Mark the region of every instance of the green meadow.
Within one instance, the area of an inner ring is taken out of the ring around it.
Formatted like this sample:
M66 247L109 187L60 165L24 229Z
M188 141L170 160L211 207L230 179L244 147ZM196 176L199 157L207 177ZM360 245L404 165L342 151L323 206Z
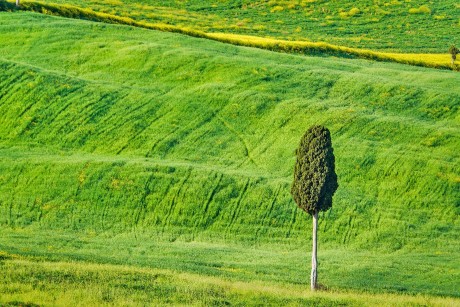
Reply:
M205 306L214 305L261 306L456 306L460 301L439 290L449 284L455 286L455 275L447 278L442 276L444 269L448 267L451 272L455 272L457 264L448 256L438 257L437 261L445 261L444 268L431 270L429 274L408 275L421 268L428 272L430 254L413 255L399 254L398 260L391 254L384 255L367 251L329 250L321 252L322 284L327 283L323 290L312 293L306 286L308 271L305 261L305 249L285 249L272 245L268 248L241 247L241 245L178 241L172 242L157 241L151 237L124 235L109 238L98 235L57 235L55 231L37 234L16 230L5 233L19 248L12 248L12 244L1 244L2 249L8 248L11 252L0 254L1 271L0 302L12 305L20 303L43 305L79 306L98 305L179 305ZM406 263L404 272L400 271L402 263ZM353 266L352 271L345 268L349 265ZM431 285L425 281L430 279ZM450 290L454 294L455 287Z
M409 1L396 0L380 1L363 0L351 1L301 0L214 0L210 1L194 0L177 1L167 0L160 1L116 0L83 1L78 0L44 0L45 4L68 4L122 17L128 17L138 21L166 24L214 33L232 33L291 40L321 41L336 45L384 51L418 53L446 53L450 45L456 42L460 34L460 4L454 0L432 1L413 0Z
M311 57L247 48L172 33L22 12L0 12L0 304L75 305L230 305L390 305L458 305L460 284L460 153L459 73L404 65L324 56ZM313 294L308 291L311 219L297 208L289 193L295 157L294 152L302 135L311 124L323 124L331 129L339 186L332 209L319 217L319 280L323 290Z
M202 29L162 23L140 20L130 17L125 17L108 13L95 11L91 8L85 8L73 5L37 2L24 2L18 7L11 3L3 2L4 10L13 11L19 9L23 11L35 12L48 15L87 20L112 24L117 24L126 25L153 30L167 32L178 33L194 37L213 40L229 44L286 53L307 55L336 56L347 58L357 58L387 62L391 62L431 68L454 70L456 71L460 70L460 66L456 64L451 54L445 52L441 53L408 53L381 51L337 45L319 41L290 40L230 33L206 32Z

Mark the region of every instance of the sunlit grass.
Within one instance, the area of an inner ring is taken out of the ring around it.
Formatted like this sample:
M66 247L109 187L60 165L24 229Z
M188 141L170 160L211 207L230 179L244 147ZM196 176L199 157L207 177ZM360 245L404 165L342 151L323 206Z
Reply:
M326 288L457 296L459 240L459 110L458 73L368 60L278 53L139 28L63 18L27 12L1 13L0 20L0 195L1 257L13 272L22 272L18 295L7 300L24 302L29 292L35 301L74 302L85 291L78 274L91 276L87 284L95 288L87 302L130 304L121 296L132 292L135 299L167 304L215 304L257 302L278 304L361 304L374 295L354 293L328 297L312 297L302 291L308 279L309 217L295 207L289 192L295 151L300 137L310 125L320 123L331 128L340 186L332 209L320 217L320 279ZM114 272L102 265L127 265L135 271L126 278L145 282L128 284L128 290L118 286ZM159 287L160 294L151 289L150 273L167 275ZM184 273L205 282L195 289L177 276ZM74 273L67 263L54 272L45 262L79 262ZM102 275L92 274L82 261L101 269ZM68 298L61 288L69 280L71 285ZM268 41L287 49L288 42ZM26 275L35 265L39 275ZM259 288L260 283L269 284L267 292ZM264 39L254 38L255 43L268 44ZM420 296L406 298L418 304ZM437 304L437 299L426 298L430 304ZM234 40L247 38L225 34ZM49 276L51 283L38 281ZM206 284L216 290L207 293ZM166 301L169 293L174 301Z
M455 306L459 299L410 293L402 294L409 280L405 274L416 267L424 268L418 261L430 255L421 255L405 266L400 263L411 257L403 254L382 256L370 253L349 251L350 255L344 255L344 251L321 251L320 277L322 289L314 294L308 289L306 263L308 257L303 250L284 250L276 247L269 250L262 248L245 248L241 246L217 245L193 242L157 243L152 239L123 237L104 239L77 237L70 235L60 237L53 233L42 233L50 238L47 243L36 234L29 236L30 250L19 254L2 252L0 259L2 270L0 274L0 303L14 302L61 305L140 304L169 304L204 305L229 303L233 304L258 305L263 302L267 305L312 305L325 304L329 306L405 306L410 305ZM385 266L392 265L393 274L377 276L368 271L367 279L358 272L370 265L374 265L374 271L385 270ZM347 280L350 290L339 290L333 281L341 275ZM377 282L387 286L386 290L395 293L378 293L370 285ZM13 243L2 238L0 246ZM26 239L8 232L21 242ZM282 266L278 261L282 258L286 259ZM336 261L343 261L340 269ZM99 252L93 256L94 249Z
M3 225L22 227L43 223L46 227L116 233L135 229L169 233L171 238L184 236L251 242L299 242L310 225L306 216L296 208L289 193L295 150L299 139L309 125L321 122L332 130L340 186L334 207L321 226L324 242L385 250L394 250L439 244L448 248L459 239L455 235L458 192L458 110L457 73L360 60L348 61L340 58L297 56L239 47L167 33L24 13L2 13L1 84L3 90L0 108L3 116L0 126L2 169L0 180L0 220Z
M2 279L7 283L2 283L0 303L16 302L40 304L77 305L98 305L102 304L129 305L141 302L145 304L185 304L190 305L216 303L237 303L234 298L230 300L230 296L235 296L239 303L245 302L255 306L262 295L265 304L301 302L313 304L319 298L325 299L331 305L335 305L330 299L336 300L344 305L350 305L359 298L353 294L345 295L325 293L311 294L297 286L288 288L254 282L232 282L217 278L198 275L151 269L137 269L131 266L100 265L94 264L55 262L32 262L24 260L10 260L2 263ZM396 296L385 295L383 299L372 296L358 297L365 302L370 298L375 301L392 303L387 298L392 297L394 303ZM407 303L407 297L405 301L396 300L400 304ZM32 284L28 284L32 280L36 281Z
M458 65L452 66L449 54L413 54L393 53L377 52L369 50L349 48L341 46L337 46L325 43L319 42L284 41L280 40L250 36L246 36L234 34L214 33L209 33L204 37L212 38L220 41L227 42L238 45L254 47L264 49L289 52L295 53L312 54L319 53L330 54L342 56L351 56L382 61L388 61L400 63L420 66L459 70Z
M458 70L458 65L451 66L449 54L412 54L379 52L363 49L352 48L321 42L316 42L284 40L275 39L253 36L224 33L209 33L189 27L174 26L162 23L153 23L145 21L138 21L129 17L124 17L106 13L96 12L89 8L80 8L75 6L63 4L63 5L50 4L41 2L26 2L22 4L22 8L27 10L36 11L46 14L75 18L81 18L112 23L130 25L149 29L180 33L202 38L212 39L227 43L264 49L284 52L306 54L329 54L348 57L352 56L369 59L383 61L389 61L406 64L429 67ZM349 12L345 12L346 17L354 16L360 12L358 8L352 8ZM275 9L282 8L281 6L275 6Z
M435 297L424 295L384 294L330 290L324 289L313 293L304 285L256 281L239 281L222 277L129 265L100 264L87 262L39 261L14 255L0 259L1 270L0 277L4 282L0 284L0 303L6 304L10 303L66 306L111 305L129 305L148 304L200 306L207 306L211 304L240 304L252 306L263 304L267 306L288 305L317 306L317 304L331 306L406 306L410 305L437 306L454 306L459 303L459 299Z
M214 33L219 32L275 38L281 40L313 41L324 42L334 45L378 51L408 53L445 53L458 35L458 10L456 1L452 0L431 3L427 6L426 0L376 2L361 0L346 3L335 1L264 1L236 2L229 0L222 0L218 2L212 2L197 0L179 1L165 0L161 1L147 0L140 2L136 0L124 0L122 6L115 1L45 0L46 4L71 5L97 12L131 18L137 22L157 23L190 28L202 32ZM256 29L248 25L260 25L264 30ZM365 38L358 41L355 37Z

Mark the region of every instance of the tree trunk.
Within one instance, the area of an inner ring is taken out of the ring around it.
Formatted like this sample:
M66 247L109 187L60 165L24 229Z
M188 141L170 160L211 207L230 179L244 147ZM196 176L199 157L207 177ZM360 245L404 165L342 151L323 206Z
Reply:
M20 0L16 0L16 6L19 7L20 5Z
M311 281L311 290L314 291L316 290L317 282L317 236L318 216L318 211L316 210L313 215L313 233L312 260Z

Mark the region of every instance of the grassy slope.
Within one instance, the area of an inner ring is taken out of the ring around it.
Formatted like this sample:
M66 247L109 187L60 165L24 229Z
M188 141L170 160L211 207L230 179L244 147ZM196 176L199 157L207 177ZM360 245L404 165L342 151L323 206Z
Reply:
M150 22L160 22L180 26L190 27L207 32L225 32L293 40L323 41L337 45L378 50L418 53L446 53L448 48L460 36L460 7L457 1L449 0L428 2L420 0L404 1L375 1L365 0L351 1L297 0L245 1L235 0L203 1L199 0L177 1L167 0L163 1L111 0L89 1L73 0L47 0L46 3L72 4L97 11ZM419 9L422 5L427 8Z
M253 281L230 281L220 277L211 277L200 274L180 273L159 269L137 268L129 266L87 263L35 261L12 255L2 255L0 262L4 270L0 271L0 278L8 282L0 284L0 303L7 303L3 306L32 306L36 303L47 306L84 306L93 305L127 306L148 305L175 306L179 305L194 306L219 306L226 305L249 306L405 306L455 306L460 301L456 299L386 294L371 294L355 292L319 292L313 293L300 286L283 286L272 283ZM27 293L27 297L21 296L18 292Z
M214 277L232 282L259 283L280 287L307 288L309 275L307 247L284 246L280 244L246 245L227 243L223 244L208 241L164 240L149 234L139 234L126 233L108 237L89 233L46 231L35 229L3 230L0 242L0 256L7 260L20 258L32 262L48 261L53 262L72 262L86 264L106 264L131 266L135 272L136 268L168 270L177 274L184 272L197 275ZM423 293L428 296L457 296L458 301L458 261L453 253L442 251L434 253L426 250L415 253L409 253L401 251L394 253L373 252L368 250L355 250L338 247L334 249L325 249L320 241L319 257L320 261L320 284L337 293L345 289L360 292L407 294L411 295ZM8 293L14 294L17 292L4 290ZM15 273L6 271L6 275ZM66 281L66 275L61 278Z
M0 55L0 113L1 170L0 183L0 223L4 226L37 230L51 229L111 235L122 232L143 233L174 241L208 240L272 246L283 241L297 247L306 245L309 222L295 207L289 195L294 150L304 130L313 123L325 123L332 131L340 183L333 210L325 214L320 226L322 246L376 250L426 253L419 266L404 269L404 263L395 264L395 269L407 274L416 271L425 278L421 268L458 255L459 211L459 145L458 74L357 60L347 61L331 58L313 58L275 54L163 33L20 13L2 13ZM426 284L440 285L432 275L419 287L408 281L408 290L454 295L458 279L447 281L440 292L425 289ZM455 266L443 264L440 275L459 276ZM19 244L5 236L2 248L12 250ZM361 272L372 270L370 265Z
M273 51L309 55L336 56L347 58L359 58L390 62L394 62L425 67L455 70L460 70L459 64L452 64L450 54L446 53L435 54L405 53L398 53L380 52L367 49L351 48L345 46L333 45L323 42L291 41L238 34L224 33L214 33L206 32L188 27L172 25L164 23L154 23L141 20L136 20L130 17L123 17L102 12L98 12L94 11L90 8L83 8L66 4L54 4L39 2L23 2L20 8L23 10L64 17L88 20L113 24L120 24L134 26L147 29L178 33L189 35L194 37L205 38L235 45L258 48ZM3 1L3 4L9 6L14 10L14 5Z
M459 299L430 297L423 295L413 296L389 294L372 294L356 292L310 292L301 285L281 285L273 282L249 281L235 281L226 279L221 276L212 277L201 274L181 273L163 269L137 268L130 265L122 265L68 262L64 261L54 262L33 260L8 254L0 254L0 263L2 267L0 278L7 282L0 284L0 302L9 306L36 306L27 304L33 302L42 306L86 306L103 305L118 306L156 305L219 306L226 305L249 306L406 306L454 306L459 303Z

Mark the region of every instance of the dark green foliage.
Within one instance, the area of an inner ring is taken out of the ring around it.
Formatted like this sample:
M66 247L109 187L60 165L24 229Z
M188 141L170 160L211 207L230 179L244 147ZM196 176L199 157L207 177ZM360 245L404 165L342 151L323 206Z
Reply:
M448 52L451 54L452 59L452 63L453 65L456 59L456 56L460 51L455 45L453 45L449 48Z
M450 50L448 50L450 54L455 55L459 53L460 52L458 48L454 45L453 45L448 49Z
M311 126L301 139L300 146L296 151L297 159L294 174L294 181L291 189L291 193L295 201L299 207L311 215L316 211L327 211L332 205L332 197L338 188L337 177L335 170L335 159L332 146L330 132L328 129L322 126Z
M11 3L4 1L0 0L0 12L3 11L11 11L15 10L15 6Z

